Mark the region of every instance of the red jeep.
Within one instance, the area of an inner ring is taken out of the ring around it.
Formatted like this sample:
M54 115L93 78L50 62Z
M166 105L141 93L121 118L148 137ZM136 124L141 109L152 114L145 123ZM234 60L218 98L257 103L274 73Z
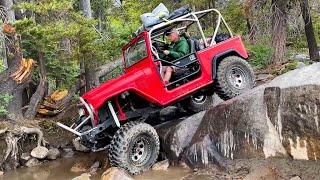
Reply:
M255 82L253 70L245 60L249 57L240 37L233 35L219 11L212 9L196 12L186 11L173 12L168 19L159 22L149 27L141 27L130 42L124 46L123 51L124 74L117 78L104 83L80 97L79 118L70 128L58 122L59 126L77 135L85 145L95 151L104 146L108 147L110 164L127 169L131 173L136 174L149 168L154 164L159 153L159 138L154 128L145 122L150 114L170 105L181 104L189 111L198 112L211 105L213 93L217 93L222 99L226 100L234 97L252 88ZM164 32L173 28L178 29L182 36L186 37L190 47L190 54L170 62L159 58L157 50L165 45ZM173 75L168 85L164 83L160 74L163 64L174 66L178 69ZM217 27L208 27L209 21ZM216 21L212 21L215 17Z

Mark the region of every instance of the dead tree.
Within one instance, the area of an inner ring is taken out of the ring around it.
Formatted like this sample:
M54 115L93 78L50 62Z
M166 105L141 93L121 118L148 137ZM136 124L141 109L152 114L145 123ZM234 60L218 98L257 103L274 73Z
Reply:
M286 35L287 21L287 7L289 0L272 0L272 40L271 44L273 48L273 54L271 59L270 64L279 64L283 62L284 60L284 56L286 40L287 34Z
M99 85L99 81L96 81L95 74L94 70L95 68L96 67L94 62L90 61L87 60L89 59L84 59L83 65L84 63L85 79L86 81L85 90L88 91L94 87L98 85ZM92 17L92 13L90 0L81 0L80 3L81 9L83 13L86 18L91 19Z
M315 37L313 24L312 19L310 12L310 8L309 5L308 0L300 0L300 7L302 12L302 16L304 21L305 27L305 33L307 40L309 51L310 59L314 61L320 61L319 52L317 45L316 39Z
M38 108L45 94L45 92L47 88L47 83L45 66L44 57L44 53L40 52L38 57L40 73L40 79L39 84L35 93L33 94L29 103L29 106L25 114L25 117L29 119L33 119L36 116Z

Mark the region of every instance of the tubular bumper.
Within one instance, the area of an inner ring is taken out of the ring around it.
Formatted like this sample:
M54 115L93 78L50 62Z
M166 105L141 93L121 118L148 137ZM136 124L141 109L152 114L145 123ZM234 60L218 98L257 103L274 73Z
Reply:
M83 98L79 97L81 98L79 98L81 102L84 106L89 114L80 124L75 127L76 124L75 123L69 127L59 122L57 122L57 125L62 128L69 131L70 132L78 136L82 136L87 134L96 129L96 127L93 120L94 120L93 111L92 106L85 102ZM90 129L90 130L83 132L81 132L79 131L83 125L87 123L90 119L93 128Z
M93 109L91 105L84 101L84 99L80 97L80 100L86 109L89 115L85 117L85 119L80 122L81 123L77 125L77 127L75 123L69 127L59 122L57 122L57 125L62 128L76 135L81 137L82 136L89 134L89 133L96 134L102 131L107 128L106 122L101 124L95 125L94 122L94 118ZM115 124L116 124L116 126L120 127L120 123L116 113L110 101L108 101L108 107L110 111ZM87 124L87 123L90 119L91 121L92 128L84 132L79 131L83 125ZM91 131L96 131L94 132Z

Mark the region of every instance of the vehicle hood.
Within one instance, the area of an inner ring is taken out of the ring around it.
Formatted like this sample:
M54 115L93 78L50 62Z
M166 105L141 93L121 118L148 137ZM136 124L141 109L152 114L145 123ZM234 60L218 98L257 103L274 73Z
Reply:
M138 72L125 74L114 79L112 79L103 83L99 86L83 94L82 98L86 100L86 102L92 105L94 109L98 109L104 102L114 96L127 90L135 88L135 80L140 77L144 75L144 73L140 71L138 71Z

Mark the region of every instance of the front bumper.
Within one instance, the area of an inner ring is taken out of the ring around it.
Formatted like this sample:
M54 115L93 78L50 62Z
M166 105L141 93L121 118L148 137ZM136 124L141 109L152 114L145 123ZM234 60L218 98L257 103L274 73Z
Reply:
M57 125L62 128L69 131L74 134L80 137L90 133L91 132L96 129L94 122L94 117L93 110L92 106L87 103L84 99L80 97L81 98L79 98L81 102L84 106L88 113L88 116L84 117L84 121L83 119L78 125L75 123L73 124L69 127L59 122L57 122ZM90 120L93 128L92 128L84 132L80 131L83 125L88 124L86 123Z

